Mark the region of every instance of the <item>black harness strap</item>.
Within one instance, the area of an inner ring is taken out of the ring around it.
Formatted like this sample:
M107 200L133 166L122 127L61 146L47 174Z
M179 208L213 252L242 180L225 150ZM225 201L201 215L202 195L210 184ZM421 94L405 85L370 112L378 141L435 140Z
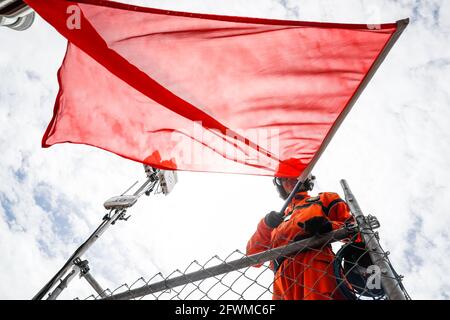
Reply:
M314 203L310 203L294 207L284 218L284 222L285 221L289 220L292 214L295 210L306 208L311 206L315 204L319 204L319 202L312 202ZM320 204L322 205L321 202Z
M344 202L342 199L336 199L332 201L328 206L329 207L323 207L325 213L328 218L329 214L330 211L335 205L339 203Z

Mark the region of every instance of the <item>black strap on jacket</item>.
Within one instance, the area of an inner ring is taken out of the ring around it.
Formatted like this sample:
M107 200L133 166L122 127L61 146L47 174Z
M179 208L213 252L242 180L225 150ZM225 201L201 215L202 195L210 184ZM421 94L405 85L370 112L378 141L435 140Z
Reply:
M335 199L326 207L320 200L318 201L311 202L303 205L297 206L296 206L285 216L285 220L290 217L295 210L307 208L313 205L317 205L316 204L320 205L324 214L328 217L329 215L330 210L338 203L345 202L341 199Z
M323 205L323 208L327 217L328 217L330 211L336 204L341 203L345 203L344 200L343 200L339 198L340 199L336 199L329 203L328 207L324 207Z

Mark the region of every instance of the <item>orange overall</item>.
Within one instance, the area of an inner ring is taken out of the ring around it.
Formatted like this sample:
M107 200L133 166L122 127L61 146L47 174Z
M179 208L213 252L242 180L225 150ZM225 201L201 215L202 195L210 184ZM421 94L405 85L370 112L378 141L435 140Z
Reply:
M333 271L334 254L330 244L320 249L315 249L302 252L278 262L280 264L276 271L273 286L273 300L311 300L344 299L336 288L337 284ZM269 249L285 245L291 242L308 236L298 224L314 217L325 217L331 222L333 230L341 228L345 222L352 219L348 206L336 193L321 193L316 197L310 197L307 192L299 192L291 202L284 213L285 219L279 226L273 229L267 226L263 218L259 223L256 231L247 244L247 255L258 253ZM271 269L276 268L271 261Z

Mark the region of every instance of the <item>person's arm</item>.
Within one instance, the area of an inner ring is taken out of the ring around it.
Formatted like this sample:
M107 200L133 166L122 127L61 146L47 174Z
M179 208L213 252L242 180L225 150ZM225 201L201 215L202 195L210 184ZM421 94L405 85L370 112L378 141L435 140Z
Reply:
M326 196L327 207L328 215L327 213L328 218L332 224L332 229L335 230L342 228L346 222L353 222L353 217L350 212L350 210L346 202L340 198L338 194L334 193L327 193Z
M355 222L354 218L350 211L350 209L346 202L340 198L338 194L334 193L328 194L329 198L328 211L328 217L332 225L332 229L335 230L339 229L343 227L345 223L350 223ZM361 242L362 239L359 233L354 240L356 242Z
M271 233L273 229L267 226L265 222L265 219L261 219L258 224L256 232L255 232L247 243L246 252L247 255L251 255L270 249L271 237Z
M267 250L271 248L271 236L272 230L278 226L283 220L283 216L276 212L272 211L263 218L258 224L257 229L250 239L247 244L246 251L246 256L251 255L259 253ZM263 264L259 264L254 267L259 267Z

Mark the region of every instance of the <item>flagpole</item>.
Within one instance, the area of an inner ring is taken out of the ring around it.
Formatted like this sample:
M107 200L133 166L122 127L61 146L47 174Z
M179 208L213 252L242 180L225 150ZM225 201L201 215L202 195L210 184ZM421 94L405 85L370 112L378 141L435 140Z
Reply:
M349 101L347 105L340 114L325 137L323 142L302 174L301 177L305 178L310 174L313 168L335 134L350 111L381 65L392 48L399 38L409 23L409 18L404 19L396 22L397 30L392 35L390 39L385 46L360 84L355 93Z
M394 45L409 23L409 18L396 21L397 28L377 58L360 84L355 93L349 101L347 105L340 114L327 134L318 150L315 154L310 162L298 179L298 181L294 188L289 195L279 213L283 214L293 198L305 181L320 157L341 125L343 121L354 105L376 72L379 68Z

